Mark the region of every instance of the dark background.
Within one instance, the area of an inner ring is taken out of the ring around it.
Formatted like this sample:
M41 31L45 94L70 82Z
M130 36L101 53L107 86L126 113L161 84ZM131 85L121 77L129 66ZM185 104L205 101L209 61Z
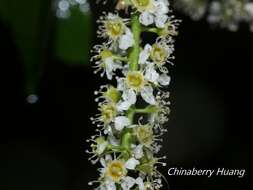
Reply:
M172 190L191 189L197 190L208 189L229 189L233 190L242 189L250 189L246 185L249 180L250 149L252 149L249 133L252 126L248 123L252 116L251 98L250 93L252 85L250 81L253 58L252 46L253 42L253 33L249 32L246 25L242 25L239 31L234 33L219 29L213 29L204 21L194 22L176 12L177 16L183 20L176 43L175 66L169 68L173 79L170 88L171 93L172 111L168 125L168 132L164 137L162 153L168 156L167 162L169 166L160 169L168 180ZM94 75L90 64L83 66L65 64L53 55L53 46L51 42L54 37L54 20L52 12L49 31L49 42L45 49L45 63L37 92L40 100L35 104L27 104L24 89L24 70L21 57L16 47L13 32L7 23L0 20L0 60L1 92L0 107L1 111L0 154L0 190L45 190L70 190L93 189L86 184L98 176L97 167L90 164L87 160L85 139L94 133L94 128L88 118L96 113L96 105L92 92L107 81ZM186 168L215 169L219 167L233 169L246 169L246 174L244 178L218 176L210 178L204 177L168 177L167 171L168 167L182 167ZM92 4L92 10L94 18L92 29L96 30L95 20L101 13L103 7ZM93 44L99 43L94 35Z

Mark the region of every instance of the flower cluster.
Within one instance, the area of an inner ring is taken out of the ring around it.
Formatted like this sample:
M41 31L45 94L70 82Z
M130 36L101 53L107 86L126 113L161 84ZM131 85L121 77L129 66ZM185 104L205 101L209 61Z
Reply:
M168 121L168 116L170 112L169 105L169 94L165 89L170 83L170 78L167 66L172 64L174 48L174 42L173 38L177 35L177 29L180 21L175 19L170 13L169 4L167 0L119 0L116 6L118 12L105 14L98 19L99 26L98 37L104 38L105 42L100 45L95 45L92 51L94 55L90 60L94 62L95 73L99 73L116 85L110 84L101 86L99 90L94 93L97 96L95 100L98 104L98 114L91 118L93 124L97 126L97 134L93 136L87 141L91 143L91 148L86 152L92 155L89 159L93 164L100 162L101 168L99 169L100 177L96 180L89 183L91 185L98 183L96 189L101 190L112 190L121 189L125 190L134 189L144 190L153 189L160 189L162 186L162 175L158 170L159 165L166 165L161 160L166 158L156 156L160 149L161 136L166 130L163 125ZM156 40L149 43L143 44L142 35L151 32L156 36ZM129 18L120 17L121 9L125 10L124 15ZM131 13L127 13L130 9Z
M198 20L204 17L205 14L207 10L208 6L208 0L176 0L175 3L175 8L179 9L180 10L191 17L194 20Z
M83 14L87 14L90 10L90 6L87 0L55 0L56 15L58 18L65 19L69 18L71 15L71 9L74 7L79 7L79 9Z
M232 31L237 31L240 23L243 22L248 23L250 27L250 30L253 31L253 2L249 0L231 0L227 1L223 0L224 1L214 1L210 4L209 11L210 13L207 18L210 23L219 25L222 27L227 28Z
M181 10L190 16L193 20L198 20L202 18L206 15L208 22L214 25L219 25L220 27L229 29L231 31L237 31L240 23L248 23L251 31L253 31L253 2L250 0L215 0L211 1L205 0L179 0L175 2L175 7Z

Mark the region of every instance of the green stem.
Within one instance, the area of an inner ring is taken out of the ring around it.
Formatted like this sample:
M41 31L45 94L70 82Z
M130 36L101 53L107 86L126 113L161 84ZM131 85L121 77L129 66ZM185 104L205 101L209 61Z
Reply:
M114 59L126 62L128 61L128 58L127 57L123 57L115 55L113 55L113 57Z
M136 108L130 108L127 112L127 116L130 121L131 125L134 121L135 109Z
M156 33L157 35L157 30L158 32L157 28L152 28L144 27L141 29L145 32L146 32Z
M141 26L138 19L138 15L134 14L131 19L131 27L133 35L134 41L134 45L129 55L130 66L129 64L130 70L134 71L138 70L138 62L140 50L140 42Z
M142 108L136 109L133 111L136 113L151 114L157 111L158 107L157 109L157 106L150 105L152 106L147 106L146 108Z

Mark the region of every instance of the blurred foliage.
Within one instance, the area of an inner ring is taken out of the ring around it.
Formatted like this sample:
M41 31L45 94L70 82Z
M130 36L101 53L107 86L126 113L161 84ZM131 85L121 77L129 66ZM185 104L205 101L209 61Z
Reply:
M70 19L66 20L55 19L55 10L52 9L52 0L24 0L20 1L14 0L0 0L0 19L7 23L10 28L23 65L23 69L25 77L25 92L27 95L36 93L37 86L43 71L43 65L47 62L48 50L50 49L51 29L56 28L54 45L55 47L55 56L60 58L65 63L88 63L89 42L91 41L90 13L85 15L75 9ZM56 24L56 27L52 27L52 24Z
M91 46L90 47L92 37L91 30L91 15L89 12L85 14L80 11L78 7L73 7L71 11L71 16L66 19L58 19L55 40L55 46L56 56L65 63L72 64L89 64L89 53Z

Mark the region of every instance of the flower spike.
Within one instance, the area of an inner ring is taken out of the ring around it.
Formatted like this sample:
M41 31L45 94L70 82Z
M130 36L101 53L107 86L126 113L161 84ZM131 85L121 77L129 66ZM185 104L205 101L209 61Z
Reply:
M174 38L177 34L178 25L180 21L175 19L170 10L168 0L118 0L116 3L116 9L124 13L132 18L121 18L119 13L105 13L98 21L99 25L98 37L104 38L106 42L101 45L95 45L92 51L93 55L90 61L94 62L95 73L100 73L101 77L106 76L108 80L116 82L116 86L109 84L101 86L99 90L95 91L96 98L95 100L98 104L98 114L91 118L93 124L97 126L97 134L93 136L87 141L91 143L90 150L86 151L91 155L89 159L94 164L100 161L101 167L99 170L100 176L97 180L89 183L89 185L93 185L97 184L96 190L129 190L133 189L146 190L158 190L163 186L162 182L163 176L158 170L158 165L167 166L162 160L166 158L157 155L161 147L161 136L167 131L164 125L168 120L168 116L170 112L169 92L164 89L170 84L171 79L169 75L168 66L172 65L174 48ZM141 33L151 32L156 34L157 39L154 44L149 43L143 44Z

